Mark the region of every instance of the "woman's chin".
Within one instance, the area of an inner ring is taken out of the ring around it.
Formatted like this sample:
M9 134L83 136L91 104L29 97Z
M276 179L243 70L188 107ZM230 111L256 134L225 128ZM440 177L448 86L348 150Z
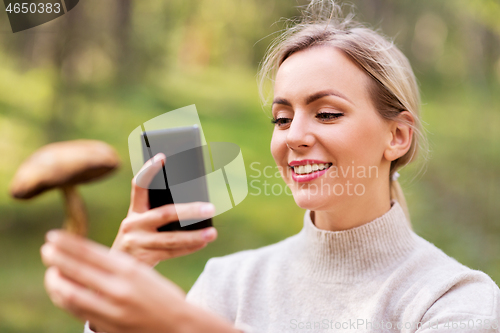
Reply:
M329 205L332 205L336 199L329 196L318 194L311 193L310 191L301 191L299 192L293 192L293 196L296 203L300 208L314 211L315 210L319 210Z

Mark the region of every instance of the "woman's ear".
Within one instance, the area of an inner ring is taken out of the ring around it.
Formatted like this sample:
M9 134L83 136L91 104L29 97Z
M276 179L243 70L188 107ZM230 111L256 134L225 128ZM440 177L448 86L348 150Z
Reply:
M391 123L389 127L390 131L390 138L386 149L384 153L384 157L389 161L393 161L401 157L407 153L410 148L412 140L413 134L413 130L411 126L414 124L414 118L412 114L408 111L402 111L395 120L391 121Z

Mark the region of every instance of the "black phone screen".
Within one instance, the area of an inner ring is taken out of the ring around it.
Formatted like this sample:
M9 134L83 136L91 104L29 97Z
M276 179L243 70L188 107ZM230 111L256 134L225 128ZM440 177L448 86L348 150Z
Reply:
M148 190L150 209L156 208L165 205L174 203L170 187L197 179L206 175L203 157L203 149L207 147L201 147L199 129L195 126L191 127L179 128L142 132L141 137L144 161L148 160L158 153L163 152L167 157L166 162L162 169L155 175ZM206 181L198 181L195 185L191 185L186 195L175 203L179 203L197 201L209 201ZM182 227L179 221L172 222L158 228L158 231L196 230L212 226L212 218L183 226Z

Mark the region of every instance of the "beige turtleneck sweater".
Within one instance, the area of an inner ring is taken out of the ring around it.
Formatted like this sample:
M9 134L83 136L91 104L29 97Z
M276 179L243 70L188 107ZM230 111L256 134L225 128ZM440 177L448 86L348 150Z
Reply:
M204 270L187 295L187 301L195 304L226 318L246 333L298 332L500 332L500 290L493 280L484 273L464 266L413 232L409 226L401 207L397 202L393 202L391 209L384 215L364 225L347 230L335 232L317 229L311 220L309 210L305 215L303 229L297 234L275 244L253 250L248 250L209 260Z

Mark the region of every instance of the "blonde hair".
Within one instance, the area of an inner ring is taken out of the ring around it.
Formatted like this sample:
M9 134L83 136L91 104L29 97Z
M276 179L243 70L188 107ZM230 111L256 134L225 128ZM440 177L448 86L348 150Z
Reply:
M312 0L302 13L301 20L288 27L270 46L259 70L259 93L265 105L268 100L264 93L265 84L269 80L273 82L279 67L290 56L296 52L320 45L328 45L333 46L347 54L372 80L369 89L375 107L383 118L407 123L413 130L411 146L406 154L391 162L389 178L391 199L398 200L410 222L410 217L403 192L397 180L392 180L394 173L415 159L417 151L427 144L420 120L420 94L414 73L408 60L402 52L395 46L393 42L381 34L354 21L352 11L346 16L342 16L342 8L332 0ZM404 110L411 112L414 119L413 123L397 117ZM427 152L426 146L422 151Z

